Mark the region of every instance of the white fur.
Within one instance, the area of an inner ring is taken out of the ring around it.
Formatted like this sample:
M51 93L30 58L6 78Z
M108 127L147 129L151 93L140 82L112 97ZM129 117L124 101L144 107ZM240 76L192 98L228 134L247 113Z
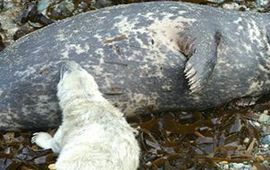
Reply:
M62 72L62 76L58 86L58 92L59 104L63 111L63 121L53 138L47 133L43 132L35 133L32 139L32 142L45 149L51 148L55 152L60 153L56 163L56 170L134 170L138 168L140 151L138 143L135 138L136 131L132 128L128 124L120 111L110 104L102 95L93 77L88 72L83 69L75 62L67 62L66 67L66 71Z

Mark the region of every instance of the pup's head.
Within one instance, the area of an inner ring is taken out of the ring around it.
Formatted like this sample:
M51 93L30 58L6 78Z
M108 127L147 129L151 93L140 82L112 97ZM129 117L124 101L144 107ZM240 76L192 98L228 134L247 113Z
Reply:
M96 100L100 98L102 98L102 96L94 79L92 75L91 75L78 64L76 62L72 61L67 61L62 65L60 73L60 80L57 87L58 89L57 95L60 101L60 105L62 109L66 107L64 106L74 100Z

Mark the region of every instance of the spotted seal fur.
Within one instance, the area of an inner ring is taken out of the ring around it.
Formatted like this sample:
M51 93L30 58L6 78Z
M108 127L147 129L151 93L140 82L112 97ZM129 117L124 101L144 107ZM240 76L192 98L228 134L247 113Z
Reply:
M141 113L177 110L204 109L221 105L234 99L243 98L239 103L246 104L252 104L260 95L268 93L270 89L269 72L270 63L269 56L269 14L263 14L248 12L239 12L186 3L170 2L152 2L117 6L86 13L58 22L24 37L3 51L0 55L0 95L0 125L1 129L44 128L57 126L60 121L56 95L56 86L58 79L58 70L63 60L73 60L77 62L94 76L104 96L116 105L128 116Z

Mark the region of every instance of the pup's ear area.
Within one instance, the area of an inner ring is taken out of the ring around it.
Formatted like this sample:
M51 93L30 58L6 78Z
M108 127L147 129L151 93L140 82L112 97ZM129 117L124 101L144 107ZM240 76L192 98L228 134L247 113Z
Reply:
M74 61L70 61L66 60L68 61L63 61L63 63L60 70L60 78L63 78L64 74L67 73L71 73L73 71L77 71L82 70L81 66L77 63Z

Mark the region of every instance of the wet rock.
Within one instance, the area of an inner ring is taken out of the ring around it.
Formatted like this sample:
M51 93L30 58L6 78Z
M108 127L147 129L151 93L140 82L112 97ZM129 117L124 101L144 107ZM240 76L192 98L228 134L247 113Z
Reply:
M220 4L224 2L226 0L208 0L208 1L213 3Z
M22 24L23 24L29 21L30 20L34 20L35 15L38 13L36 4L32 3L33 4L30 4L22 14L19 20Z
M0 169L4 170L8 168L12 163L12 160L10 159L3 158L5 159L0 159Z
M264 166L269 168L270 166L270 162L268 161L264 161L263 164Z
M69 17L73 15L73 11L75 10L75 6L72 0L65 0L58 3L56 2L49 5L48 9L47 14L49 17L56 20L63 19L67 17Z
M4 0L0 0L0 12L3 11L7 10L14 7L16 3L15 3L11 1Z
M239 5L239 4L235 2L231 2L229 3L224 3L222 6L222 8L227 9L234 10L245 11L249 9L244 5Z
M257 6L263 8L267 9L267 7L268 9L270 5L270 1L268 0L255 0Z
M14 33L18 30L19 26L15 23L17 15L18 13L19 15L21 8L20 6L12 6L8 4L6 4L0 14L0 22L1 26L0 31L0 35L2 39L2 43L6 46L7 46L13 42L13 37Z
M248 144L250 141L250 139L249 138L245 138L243 142L244 144Z
M93 5L97 8L101 8L104 7L111 6L113 2L110 0L96 0L95 4Z
M263 112L265 113L261 114L258 120L260 122L264 124L270 124L270 115L269 117L268 112Z
M242 126L242 125L241 121L240 116L236 116L235 120L234 121L234 122L230 128L229 133L233 133L238 132L241 130Z
M35 30L34 28L27 24L25 24L22 26L14 33L13 38L15 40L16 40L24 36L25 35L26 35L31 32Z
M47 9L52 1L50 0L40 0L39 2L38 0L37 9L37 10L45 15Z
M34 159L35 164L45 164L47 161L47 155L43 156L42 156Z
M72 16L76 15L80 13L95 9L94 4L96 4L96 1L92 0L80 0L82 1L74 0L66 0L50 1L44 0L44 2L39 4L38 7L40 11L42 11L43 14L47 16L51 19L55 20L59 20ZM101 4L101 6L97 5L99 7L103 7Z
M261 138L261 143L265 145L270 145L270 135L269 134L264 136Z
M249 121L250 124L254 127L259 129L260 127L261 129L261 124L255 121Z
M38 7L36 3L31 3L22 14L20 18L20 22L23 24L27 23L25 22L30 22L30 23L33 27L35 27L39 28L50 24L54 22L52 20L48 18L40 12L39 13ZM37 23L41 25L39 25L31 24L32 23Z
M239 4L243 4L244 2L244 0L233 0L233 2L235 2Z
M230 167L230 170L251 170L252 168L252 166L251 165L247 165L242 163L231 163L229 167Z

